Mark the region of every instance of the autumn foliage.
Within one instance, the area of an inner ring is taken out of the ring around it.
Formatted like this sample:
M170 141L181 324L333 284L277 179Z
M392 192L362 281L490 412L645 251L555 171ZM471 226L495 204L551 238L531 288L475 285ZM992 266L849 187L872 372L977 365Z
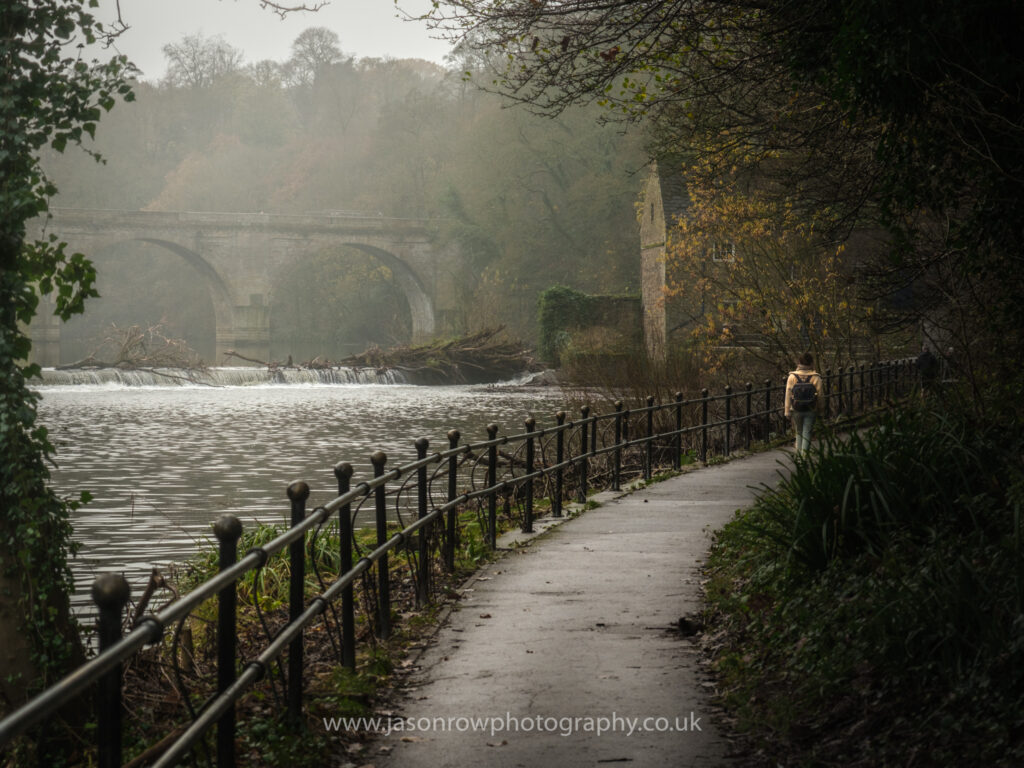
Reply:
M856 287L858 254L818 236L819 218L805 213L788 197L768 193L755 181L735 173L724 176L710 176L706 167L689 169L689 205L672 228L667 249L666 299L679 318L676 342L682 341L696 352L709 373L744 355L768 365L789 365L801 352L811 350L822 368L842 365L872 350L876 320L882 310L877 301L862 300Z

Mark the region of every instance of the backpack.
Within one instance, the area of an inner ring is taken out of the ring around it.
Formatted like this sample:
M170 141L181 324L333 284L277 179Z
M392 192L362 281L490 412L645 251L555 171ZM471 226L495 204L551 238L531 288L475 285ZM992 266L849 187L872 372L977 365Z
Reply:
M792 410L800 412L804 412L813 410L816 404L817 390L811 379L813 374L809 374L805 376L794 373L797 381L793 386L791 391L792 399Z

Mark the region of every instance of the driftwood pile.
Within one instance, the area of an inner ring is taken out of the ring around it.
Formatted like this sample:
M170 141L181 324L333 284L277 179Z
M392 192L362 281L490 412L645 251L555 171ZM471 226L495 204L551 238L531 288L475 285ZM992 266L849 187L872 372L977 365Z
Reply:
M450 340L440 340L421 346L401 345L385 350L375 345L358 355L347 357L339 363L344 366L399 370L419 383L442 384L480 383L500 381L539 368L531 354L520 342L499 338L504 327L500 326Z
M409 382L420 384L455 384L496 382L539 369L528 349L519 342L499 338L504 327L500 326L453 339L438 340L426 345L400 345L385 350L374 344L362 353L334 361L319 356L309 361L294 364L291 355L286 362L255 360L231 350L225 353L225 357L266 366L269 370L288 369L372 368L379 372L393 370L401 372Z
M196 382L196 376L207 371L206 365L199 356L184 340L167 337L161 324L144 329L136 324L124 329L112 324L100 346L82 359L70 364L58 366L56 370L87 370L116 369L130 371L141 371L168 378ZM174 369L173 373L166 369Z

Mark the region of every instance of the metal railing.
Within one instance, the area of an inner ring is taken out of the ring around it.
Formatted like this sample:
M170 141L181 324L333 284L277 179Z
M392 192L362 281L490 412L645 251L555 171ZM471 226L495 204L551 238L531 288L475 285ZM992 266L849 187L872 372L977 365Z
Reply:
M305 630L322 620L342 666L355 670L358 628L356 586L360 584L365 642L385 641L392 632L393 600L389 556L405 556L413 586L406 598L421 606L433 600L438 574L455 574L457 546L467 524L478 524L489 549L496 548L499 501L506 517L515 517L525 533L533 530L536 499L549 499L552 516L563 516L567 499L585 503L590 489L620 489L629 478L651 479L657 470L679 470L684 463L709 461L784 435L788 427L783 417L784 385L765 380L759 388L748 382L738 391L726 386L720 395L702 389L699 397L656 403L652 396L633 409L618 401L611 412L592 415L589 405L581 408L578 420L559 410L550 426L539 427L534 418L526 418L522 434L501 435L492 423L484 441L462 444L459 430L448 431L443 449L432 453L427 439L415 440L416 460L389 470L384 452L372 454L373 476L354 484L351 464L336 464L337 496L324 505L308 511L309 485L297 480L286 489L291 508L291 527L238 559L242 525L234 515L222 515L212 526L219 543L219 572L186 594L136 619L128 634L121 636L130 589L123 576L108 573L97 578L92 591L98 610L98 655L0 721L0 748L93 688L96 692L97 764L103 768L122 765L123 666L145 648L170 639L176 684L189 712L189 719L151 749L153 766L172 766L203 741L206 733L216 724L215 761L219 767L235 765L235 705L260 679L280 677L288 723L297 724L302 719ZM823 372L824 395L819 411L826 419L853 418L902 397L917 383L913 359ZM211 598L216 598L216 687L196 712L178 664L186 620ZM271 632L256 588L257 576L272 558L288 552L288 620ZM254 608L268 640L238 671L238 583L251 575ZM339 543L337 577L327 584L315 564L316 594L306 595L306 545L312 548L326 525L336 519ZM376 532L372 550L354 532L362 526ZM373 526L363 526L360 518L372 510ZM286 654L287 669L273 667Z

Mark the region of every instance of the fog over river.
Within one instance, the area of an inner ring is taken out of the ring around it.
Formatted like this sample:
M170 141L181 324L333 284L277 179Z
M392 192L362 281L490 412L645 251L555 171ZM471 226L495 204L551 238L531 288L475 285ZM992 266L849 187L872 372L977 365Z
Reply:
M504 435L523 432L523 420L528 414L547 424L563 400L558 389L491 386L424 387L399 384L251 384L247 386L136 386L88 384L41 385L40 422L48 428L57 450L57 465L52 471L52 484L61 495L75 496L85 489L95 498L73 516L74 538L84 546L72 564L76 580L75 605L82 607L97 572L124 571L137 598L153 566L187 559L201 542L212 539L210 523L226 511L238 515L244 522L283 523L290 512L285 488L294 480L305 480L312 489L309 508L332 498L337 487L332 468L339 460L352 462L356 481L372 475L368 456L378 448L388 453L388 466L415 459L414 439L427 437L433 450L447 447L446 431L457 427L468 441L486 440L485 424L496 422Z

